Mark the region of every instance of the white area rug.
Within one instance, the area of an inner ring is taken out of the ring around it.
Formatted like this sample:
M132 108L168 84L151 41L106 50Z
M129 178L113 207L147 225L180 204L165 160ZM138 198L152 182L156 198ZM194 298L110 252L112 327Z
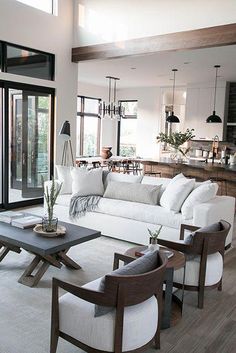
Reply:
M23 251L19 254L9 253L5 259L0 264L0 353L49 353L50 331L51 282L52 277L56 277L80 285L82 285L103 275L112 270L114 252L123 252L131 245L127 243L109 238L102 237L86 243L81 244L72 248L68 254L83 267L81 270L70 270L64 267L58 269L51 266L40 281L37 287L30 288L18 283L17 281L32 258L33 255ZM58 349L58 353L77 353L82 351L60 339Z

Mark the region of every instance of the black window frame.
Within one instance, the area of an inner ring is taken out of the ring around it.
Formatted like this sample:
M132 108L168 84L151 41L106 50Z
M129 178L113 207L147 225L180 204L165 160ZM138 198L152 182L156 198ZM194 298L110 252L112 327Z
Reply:
M55 114L55 90L54 88L30 84L20 83L12 81L4 80L0 79L0 88L3 88L3 100L2 139L2 158L3 162L2 169L2 202L0 205L0 209L11 209L39 204L43 204L43 197L21 201L9 202L9 149L9 122L8 118L9 114L9 109L8 105L9 97L9 89L30 90L37 92L46 93L51 95L51 117L50 125L51 127L50 136L49 175L51 180L54 174L54 156L55 152L54 147Z
M117 129L117 154L119 157L120 153L120 141L121 125L122 119L137 119L138 117L138 115L132 115L124 114L118 122ZM128 100L119 100L118 103L120 105L122 105L122 102L137 102L138 104L138 100L136 99L132 99Z
M29 47L24 46L17 44L5 41L0 41L1 50L0 53L1 53L0 64L1 72L4 72L9 74L10 75L15 75L13 74L8 72L7 69L7 47L9 46L14 47L21 50L31 51L37 54L41 54L47 56L48 56L49 60L50 67L49 72L49 78L47 79L43 78L43 80L50 81L55 81L55 54L39 50ZM25 77L31 77L36 79L40 79L40 77L37 77L29 75L17 74L18 75Z
M88 96L78 95L76 99L80 98L81 100L81 111L80 113L77 108L77 112L77 117L80 116L80 141L79 152L79 156L76 155L77 158L90 157L95 157L99 156L100 149L101 135L101 116L99 112L99 108L101 104L102 100L101 98L92 97ZM84 148L84 119L85 117L98 118L98 122L97 141L97 152L95 156L90 156L84 155L83 146ZM84 111L85 103L85 99L89 99L98 101L98 113L89 113Z

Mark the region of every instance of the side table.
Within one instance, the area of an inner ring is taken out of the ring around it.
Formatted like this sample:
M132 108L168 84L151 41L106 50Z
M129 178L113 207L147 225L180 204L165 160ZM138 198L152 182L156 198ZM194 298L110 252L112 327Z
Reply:
M160 252L161 249L166 250L170 250L175 254L168 259L164 280L165 286L165 295L163 308L162 319L162 323L161 328L164 329L169 328L171 325L172 300L179 306L182 314L183 305L184 297L184 286L183 284L181 299L174 295L173 290L173 280L174 270L180 269L180 268L184 267L184 274L183 283L184 285L185 273L185 258L184 254L176 250L168 249L164 247L160 247ZM127 255L131 260L137 258L135 255L136 252L140 252L148 248L146 246L136 246L128 249L124 254L124 255L116 253L114 255L114 261L113 268L115 269L119 267L119 261L127 262Z

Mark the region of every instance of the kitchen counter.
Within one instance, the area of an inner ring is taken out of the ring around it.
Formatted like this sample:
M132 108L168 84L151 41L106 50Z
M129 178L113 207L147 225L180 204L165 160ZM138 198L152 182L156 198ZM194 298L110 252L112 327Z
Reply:
M227 165L216 163L210 162L206 163L202 161L195 160L191 160L191 159L187 162L179 163L169 158L163 158L157 159L141 159L140 161L143 166L143 170L145 175L149 175L165 177L172 178L179 173L183 173L187 177L194 178L198 181L202 181L210 179L213 181L218 183L219 187L218 194L223 195L227 195L236 197L236 165Z
M195 160L191 160L191 159L186 162L177 162L172 159L162 157L164 158L156 159L140 159L140 162L144 165L151 165L149 164L156 165L169 165L174 167L177 166L187 166L195 168L207 170L211 170L218 169L236 173L236 164L234 165L227 165L216 162L215 163L209 162L207 163L203 161Z

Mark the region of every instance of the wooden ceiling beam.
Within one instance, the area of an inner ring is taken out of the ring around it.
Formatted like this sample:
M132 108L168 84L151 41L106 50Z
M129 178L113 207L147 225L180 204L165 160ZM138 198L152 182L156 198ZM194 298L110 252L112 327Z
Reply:
M236 44L236 23L224 25L200 29L173 33L142 38L139 38L116 42L92 45L72 48L72 62L77 63L81 61L98 59L102 60L119 58L128 56L149 54L159 52L163 52L195 49L231 45Z

